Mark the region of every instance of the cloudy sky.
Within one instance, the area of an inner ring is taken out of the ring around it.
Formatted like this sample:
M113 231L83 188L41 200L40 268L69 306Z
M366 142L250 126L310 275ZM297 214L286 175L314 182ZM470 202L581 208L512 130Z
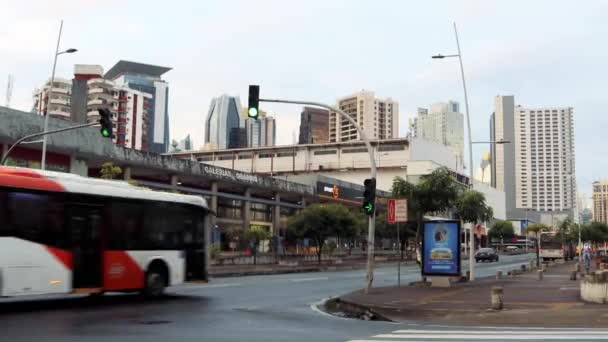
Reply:
M180 138L189 133L195 138L195 146L202 146L204 118L211 98L224 93L241 96L241 102L246 101L248 83L260 84L262 97L310 100L334 103L336 98L362 89L373 90L381 97L392 97L400 102L400 134L405 135L408 120L417 108L448 99L463 101L458 64L456 59L430 60L429 55L456 51L452 22L458 23L470 97L473 140L487 140L494 95L515 95L517 104L528 106L573 106L575 111L577 176L581 189L589 195L592 180L608 177L608 159L603 157L608 126L606 86L608 53L608 1L450 1L326 0L288 1L284 0L200 1L24 0L3 2L0 12L0 92L3 96L8 73L15 77L12 107L29 111L32 105L31 91L49 77L60 18L65 20L62 48L79 48L76 54L60 56L56 75L71 78L74 64L100 64L107 70L118 60L123 59L173 67L165 76L170 85L171 138ZM277 119L279 144L290 144L298 129L300 107L291 105L266 106ZM481 152L490 148L481 145L474 153L477 164Z

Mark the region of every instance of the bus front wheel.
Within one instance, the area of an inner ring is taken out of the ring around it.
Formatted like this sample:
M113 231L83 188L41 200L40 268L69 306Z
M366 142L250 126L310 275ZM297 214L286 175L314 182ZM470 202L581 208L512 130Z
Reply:
M157 298L162 296L166 287L168 278L168 274L165 267L158 265L153 264L146 273L145 278L145 287L143 292L146 297L153 298Z

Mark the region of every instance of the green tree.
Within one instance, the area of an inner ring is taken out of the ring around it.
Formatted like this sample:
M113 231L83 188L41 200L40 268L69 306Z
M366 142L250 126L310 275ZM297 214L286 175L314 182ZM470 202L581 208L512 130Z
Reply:
M260 242L267 240L271 238L271 234L267 228L262 226L252 226L249 230L245 231L244 236L245 240L252 242L253 246L254 265L258 264L257 263L257 253L259 248Z
M456 201L455 206L457 211L456 213L459 219L465 223L470 223L474 225L481 222L487 222L493 219L493 209L487 205L484 194L474 190L467 190L459 195Z
M453 207L457 198L463 187L458 185L450 172L447 168L443 167L435 170L430 174L422 177L420 182L416 184L411 183L400 177L396 177L393 181L392 193L394 197L408 198L408 217L412 218L416 223L416 239L417 249L420 244L424 215L431 213L444 211Z
M537 266L540 266L539 244L539 234L542 232L548 231L549 229L550 228L546 225L541 223L535 223L527 226L527 232L533 232L535 235L537 241L536 244L536 250Z
M600 222L591 222L590 224L582 226L581 234L582 240L587 241L597 242L601 242L608 241L608 225Z
M502 243L505 238L508 239L515 236L515 232L512 223L508 221L495 221L488 232L488 236L492 239L500 239L501 243L502 248Z
M313 204L304 209L299 213L289 218L288 223L288 232L299 239L307 238L312 240L317 248L318 263L320 264L324 246L328 237L333 237L344 238L346 239L355 237L358 234L361 223L359 219L344 206L339 204Z
M100 171L100 175L102 179L114 179L119 176L122 172L122 169L118 166L116 165L112 162L106 162L102 164Z

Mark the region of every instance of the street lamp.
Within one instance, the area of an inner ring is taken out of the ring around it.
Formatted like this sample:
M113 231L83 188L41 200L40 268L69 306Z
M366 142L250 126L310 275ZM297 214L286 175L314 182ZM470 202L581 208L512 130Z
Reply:
M53 65L51 78L50 82L48 95L46 101L46 111L44 123L44 132L48 131L48 122L50 113L49 106L50 101L53 93L53 89L57 57L62 54L67 54L77 52L78 49L72 48L59 52L59 48L62 32L63 20L61 20L59 33L55 52ZM47 138L45 134L42 139L42 150L41 169L44 170L46 169L46 160Z
M441 59L454 57L458 57L459 61L462 81L465 101L465 105L468 135L469 153L470 186L473 188L474 177L473 176L473 156L471 134L471 128L469 110L468 98L463 63L456 24L454 21L454 29L457 48L457 54L445 55L438 54L431 57L434 59ZM471 228L470 235L470 246L469 261L470 279L471 281L475 279L474 272L474 258L475 242L473 233Z

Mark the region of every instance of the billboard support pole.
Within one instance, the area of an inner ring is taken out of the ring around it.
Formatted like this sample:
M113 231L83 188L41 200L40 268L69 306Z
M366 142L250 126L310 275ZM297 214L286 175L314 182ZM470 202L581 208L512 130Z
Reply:
M398 287L400 287L401 274L400 273L402 246L400 238L400 231L399 222L397 222L397 231L398 251L398 261L397 265Z

